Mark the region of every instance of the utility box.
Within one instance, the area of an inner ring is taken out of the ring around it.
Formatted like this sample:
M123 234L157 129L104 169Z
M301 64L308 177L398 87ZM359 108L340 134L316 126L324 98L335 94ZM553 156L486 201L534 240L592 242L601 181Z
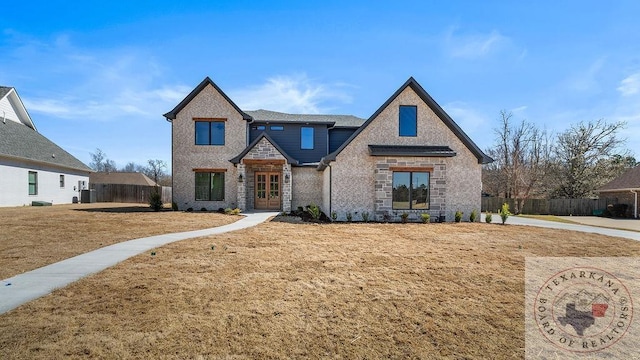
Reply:
M96 201L96 193L94 189L90 189L92 190L82 190L81 193L81 203L95 203Z

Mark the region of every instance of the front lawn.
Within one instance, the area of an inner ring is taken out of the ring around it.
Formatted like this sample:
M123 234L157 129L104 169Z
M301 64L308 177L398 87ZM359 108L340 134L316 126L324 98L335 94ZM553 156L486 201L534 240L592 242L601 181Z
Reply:
M0 358L51 358L70 357L123 358L445 358L509 359L524 357L524 259L528 256L640 256L640 242L605 236L549 229L488 224L297 224L270 222L248 229L216 236L180 241L158 249L155 256L142 254L0 316Z

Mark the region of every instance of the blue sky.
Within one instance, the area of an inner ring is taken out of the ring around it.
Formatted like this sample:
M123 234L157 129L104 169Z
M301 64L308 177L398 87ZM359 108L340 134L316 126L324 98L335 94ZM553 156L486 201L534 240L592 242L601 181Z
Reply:
M249 111L259 108L287 112L350 114L367 118L411 75L415 78L483 150L493 143L500 110L511 110L517 120L526 119L556 133L581 120L626 121L627 148L640 158L640 7L639 1L543 1L535 2L503 1L330 1L254 1L137 1L81 2L50 0L6 3L0 16L0 85L15 86L40 132L86 163L90 162L90 153L100 148L121 167L130 161L143 164L149 159L170 160L170 126L162 116L208 75L242 108Z

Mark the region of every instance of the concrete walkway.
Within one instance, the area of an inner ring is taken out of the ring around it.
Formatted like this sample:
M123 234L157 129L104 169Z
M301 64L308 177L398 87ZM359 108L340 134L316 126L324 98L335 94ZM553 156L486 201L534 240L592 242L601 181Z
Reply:
M548 228L568 230L582 232L599 234L630 239L640 241L640 232L613 229L579 224L574 224L548 221L536 219L519 217L517 216L510 216L507 220L507 224L515 225L532 226ZM499 214L493 214L492 221L494 223L500 223L501 221ZM485 214L482 214L481 221L485 222Z
M0 282L0 314L7 312L25 303L50 293L57 288L61 288L88 275L96 273L121 262L131 257L173 242L191 238L214 235L247 228L257 225L278 214L277 212L243 213L245 217L233 223L215 228L154 236L127 241L105 247L6 279Z

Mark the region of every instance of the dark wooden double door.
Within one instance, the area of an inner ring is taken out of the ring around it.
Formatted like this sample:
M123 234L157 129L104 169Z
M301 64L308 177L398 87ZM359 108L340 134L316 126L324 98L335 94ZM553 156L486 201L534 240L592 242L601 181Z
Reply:
M255 192L254 196L255 202L255 209L264 210L277 210L281 209L281 174L278 172L255 172Z

